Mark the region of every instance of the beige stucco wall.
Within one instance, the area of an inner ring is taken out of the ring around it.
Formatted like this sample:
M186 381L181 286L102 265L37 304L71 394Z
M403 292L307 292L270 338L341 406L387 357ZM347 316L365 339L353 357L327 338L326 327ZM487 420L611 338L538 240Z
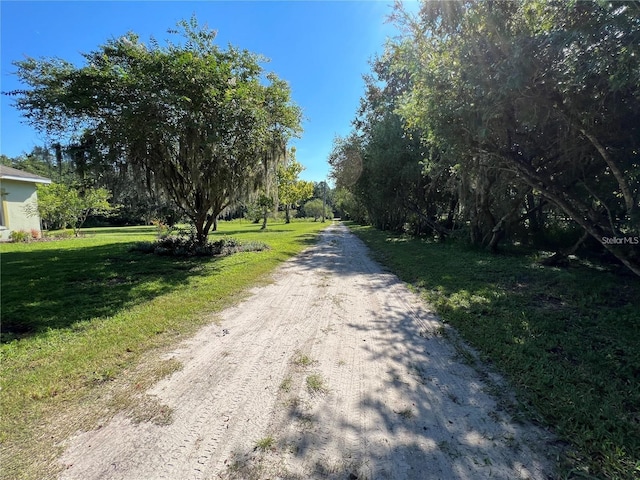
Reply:
M36 183L18 181L3 179L0 184L2 192L6 194L1 196L2 202L2 226L0 226L0 239L7 240L11 231L24 230L28 232L32 230L36 230L40 231L40 219L38 215L33 216L29 216L25 210L25 206L29 204L37 205Z

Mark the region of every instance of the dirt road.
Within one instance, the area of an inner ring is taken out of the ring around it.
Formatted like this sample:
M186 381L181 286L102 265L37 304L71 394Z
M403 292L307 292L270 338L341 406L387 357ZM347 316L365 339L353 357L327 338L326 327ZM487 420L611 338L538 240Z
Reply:
M173 412L169 424L133 423L123 414L100 429L73 437L61 461L65 467L61 479L177 480L230 478L247 479L542 479L553 478L552 462L542 456L552 439L539 429L511 421L502 401L491 395L502 390L500 378L468 366L436 317L394 276L387 273L367 256L366 247L344 227L336 224L323 232L319 243L284 265L275 276L273 284L255 289L251 298L221 314L221 323L203 328L196 336L171 353L184 367L147 392Z

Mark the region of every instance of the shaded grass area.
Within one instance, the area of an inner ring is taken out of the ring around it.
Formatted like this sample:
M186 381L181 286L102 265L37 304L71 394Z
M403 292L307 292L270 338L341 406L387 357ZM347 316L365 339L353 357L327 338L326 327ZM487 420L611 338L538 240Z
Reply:
M211 274L218 269L217 259L209 262L194 260L167 258L155 258L135 252L130 252L119 243L80 246L85 240L67 240L60 242L46 244L47 249L38 249L39 244L29 244L30 251L11 251L2 254L2 291L3 342L43 333L50 329L57 329L70 327L79 328L83 322L98 317L109 317L171 291L178 285L195 276Z
M563 474L570 478L640 478L640 297L640 281L633 276L617 275L584 264L562 269L539 266L530 255L494 255L453 244L437 244L378 231L370 227L348 225L371 248L376 258L417 289L422 296L435 307L442 320L454 326L467 342L480 351L483 358L505 373L515 387L521 402L531 418L551 428L573 447L562 462Z
M174 258L149 255L129 250L135 242L153 240L156 232L151 226L116 229L85 229L83 237L40 243L0 245L2 257L1 298L2 327L0 397L1 408L0 435L3 463L0 479L55 478L55 461L61 450L60 441L78 429L94 428L100 415L110 416L137 403L140 395L151 383L179 367L153 357L152 353L174 343L204 324L215 320L214 313L242 298L249 286L268 279L267 275L279 264L315 241L316 233L327 224L304 222L276 225L262 233L257 225L239 222L221 223L211 239L231 233L242 241L259 241L269 244L270 250L241 253L215 258ZM170 418L162 406L152 406L157 412L134 412L135 418ZM150 360L149 365L141 369L140 362Z

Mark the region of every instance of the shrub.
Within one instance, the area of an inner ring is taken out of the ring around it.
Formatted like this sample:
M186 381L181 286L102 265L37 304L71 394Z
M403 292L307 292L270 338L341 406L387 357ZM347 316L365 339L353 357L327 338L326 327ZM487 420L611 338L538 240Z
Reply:
M156 248L155 242L145 241L140 241L142 242L137 242L129 249L132 251L138 251L144 253L154 253L155 248Z
M10 232L9 239L13 242L19 243L20 242L27 242L31 241L32 237L30 233L24 230L18 230Z
M51 234L51 237L55 239L66 239L71 238L74 236L72 230L60 230Z
M316 198L305 203L304 209L306 216L313 217L316 222L319 218L323 216L323 208L324 210L324 217L332 218L333 215L328 205L324 205L322 200Z
M257 203L249 203L245 207L244 217L252 222L256 224L260 222L262 218L263 212L262 207Z
M172 235L157 240L153 242L139 242L134 245L131 250L138 251L145 253L153 253L157 255L166 256L190 257L191 256L215 256L219 255L224 256L240 252L268 250L269 246L263 243L255 241L249 242L242 242L232 237L224 237L214 242L208 242L203 245L197 243L194 236L190 235L184 235L180 236Z
M171 232L171 227L168 225L163 221L158 219L155 219L151 221L152 225L155 226L156 230L157 237L160 239L167 237Z

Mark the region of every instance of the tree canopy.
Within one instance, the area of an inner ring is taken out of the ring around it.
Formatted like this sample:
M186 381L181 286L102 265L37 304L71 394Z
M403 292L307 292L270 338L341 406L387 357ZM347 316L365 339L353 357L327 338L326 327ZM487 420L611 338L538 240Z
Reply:
M640 237L640 9L637 2L550 2L538 0L521 0L514 2L425 1L416 15L409 14L398 3L392 19L405 33L388 44L384 54L376 59L348 147L340 146L332 164L337 185L344 185L368 210L369 220L383 228L423 230L428 228L442 238L466 230L471 242L495 250L504 238L556 248L566 253L587 242L592 250L604 249L640 276L640 251L629 243ZM358 179L353 182L353 167L345 159L359 159ZM566 241L553 241L553 232L562 231ZM418 138L420 146L410 143Z
M64 184L53 183L48 185L37 185L38 196L37 209L27 209L27 213L31 215L39 214L43 222L50 228L58 229L70 226L76 235L90 214L106 215L113 211L114 207L108 203L110 194L105 188L89 189L80 196L77 189Z
M214 44L215 31L199 27L194 17L189 22L183 21L170 33L180 35L180 42L167 41L165 46L153 39L146 45L133 33L108 41L93 52L83 54L86 63L81 68L61 59L27 59L16 63L19 78L30 88L10 93L16 97L16 105L32 125L52 136L82 140L81 146L106 163L124 162L144 178L148 186L159 188L194 223L199 240L204 242L220 211L261 186L267 189L274 180L278 162L285 156L288 139L300 132L301 111L291 100L288 84L272 73L265 73L261 65L262 57L230 45L226 50Z
M319 218L328 216L330 211L329 205L323 205L323 200L319 198L315 198L310 200L304 204L304 210L306 215L314 218L316 222Z
M301 180L297 177L305 169L296 159L295 155L296 151L294 146L289 150L289 154L285 161L279 164L277 176L278 184L278 194L279 202L285 207L285 219L286 223L290 223L290 211L293 206L296 206L313 196L314 187L313 182Z

